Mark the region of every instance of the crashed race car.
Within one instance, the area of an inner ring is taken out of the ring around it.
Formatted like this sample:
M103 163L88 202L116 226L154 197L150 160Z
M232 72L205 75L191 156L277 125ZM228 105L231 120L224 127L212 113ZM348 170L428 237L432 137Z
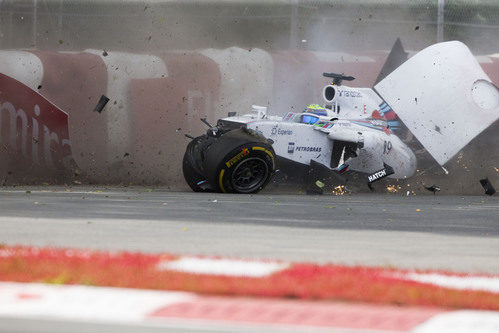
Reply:
M183 160L183 171L186 182L195 191L210 191L234 193L255 193L267 185L278 168L278 164L299 165L324 169L332 174L341 175L348 169L364 174L369 185L385 177L398 178L409 178L416 172L417 156L401 137L408 134L415 137L436 162L445 170L444 165L475 137L499 118L499 91L483 71L465 44L455 41L432 45L413 56L381 80L372 88L355 88L342 85L342 81L352 81L354 77L333 73L323 73L333 81L325 86L322 93L325 105L310 104L302 113L289 112L282 117L269 115L266 107L254 106L251 113L238 116L234 112L225 118L219 119L215 128L202 119L209 127L207 133L192 139L188 145ZM394 58L393 48L387 62Z

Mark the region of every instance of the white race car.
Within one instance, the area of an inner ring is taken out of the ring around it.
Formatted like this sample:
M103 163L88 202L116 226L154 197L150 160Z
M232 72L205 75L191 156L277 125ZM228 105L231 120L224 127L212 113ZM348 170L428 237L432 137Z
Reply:
M310 105L301 113L288 112L284 117L268 115L266 107L254 106L251 113L239 116L232 112L228 117L219 120L216 127L210 127L206 134L192 139L187 147L183 161L183 173L188 185L195 191L211 191L237 193L254 193L263 188L270 180L277 169L277 164L318 166L338 175L348 169L365 174L368 185L384 177L399 178L411 177L415 172L417 164L415 153L399 137L402 130L409 131L442 167L450 159L476 136L499 118L499 91L483 71L467 47L459 42L447 42L433 45L416 54L377 84L373 88L354 88L341 85L342 81L355 78L332 73L324 73L325 77L333 78L333 82L322 89L325 106Z

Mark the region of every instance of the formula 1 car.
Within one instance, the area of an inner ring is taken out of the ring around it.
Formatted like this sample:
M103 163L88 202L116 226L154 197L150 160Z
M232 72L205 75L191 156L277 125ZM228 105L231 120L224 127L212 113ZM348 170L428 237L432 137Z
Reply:
M217 127L210 126L206 134L195 138L188 144L183 161L183 171L186 182L195 191L210 191L236 193L254 193L265 187L276 171L278 162L284 161L307 166L320 166L332 173L341 174L348 169L366 174L366 181L370 184L384 177L399 178L411 177L415 172L417 163L415 154L399 136L402 128L410 132L438 163L442 166L477 135L499 118L499 91L483 71L467 47L459 42L447 42L433 45L416 54L371 88L354 88L341 85L343 81L352 81L354 77L331 73L323 73L325 77L334 79L322 89L325 106L313 104L300 113L289 112L283 117L268 115L266 107L254 106L251 113L239 116L234 113L217 121Z

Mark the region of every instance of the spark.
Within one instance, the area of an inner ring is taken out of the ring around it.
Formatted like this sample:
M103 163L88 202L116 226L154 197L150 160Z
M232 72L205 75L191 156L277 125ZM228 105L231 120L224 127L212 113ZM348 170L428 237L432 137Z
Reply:
M332 191L332 194L337 195L344 195L347 191L346 187L343 185L337 185L339 186L335 186Z
M398 185L388 185L386 188L386 190L390 193L395 193L402 189L402 187Z

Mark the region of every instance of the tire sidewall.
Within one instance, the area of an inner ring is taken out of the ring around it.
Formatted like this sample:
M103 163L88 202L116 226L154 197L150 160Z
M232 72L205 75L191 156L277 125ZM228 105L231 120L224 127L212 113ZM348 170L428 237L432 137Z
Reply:
M209 192L210 190L203 189L197 184L201 181L208 179L203 175L196 162L196 150L199 149L199 142L206 139L203 135L192 140L188 145L184 154L182 165L182 169L185 181L194 192Z
M233 193L239 193L232 183L232 175L239 165L249 159L257 158L265 162L268 173L264 182L254 189L243 193L255 193L264 187L269 182L273 175L276 167L276 162L275 153L270 145L257 142L251 142L242 145L234 149L225 156L219 164L215 173L215 178L211 180L212 185L216 184L217 188L222 192Z

